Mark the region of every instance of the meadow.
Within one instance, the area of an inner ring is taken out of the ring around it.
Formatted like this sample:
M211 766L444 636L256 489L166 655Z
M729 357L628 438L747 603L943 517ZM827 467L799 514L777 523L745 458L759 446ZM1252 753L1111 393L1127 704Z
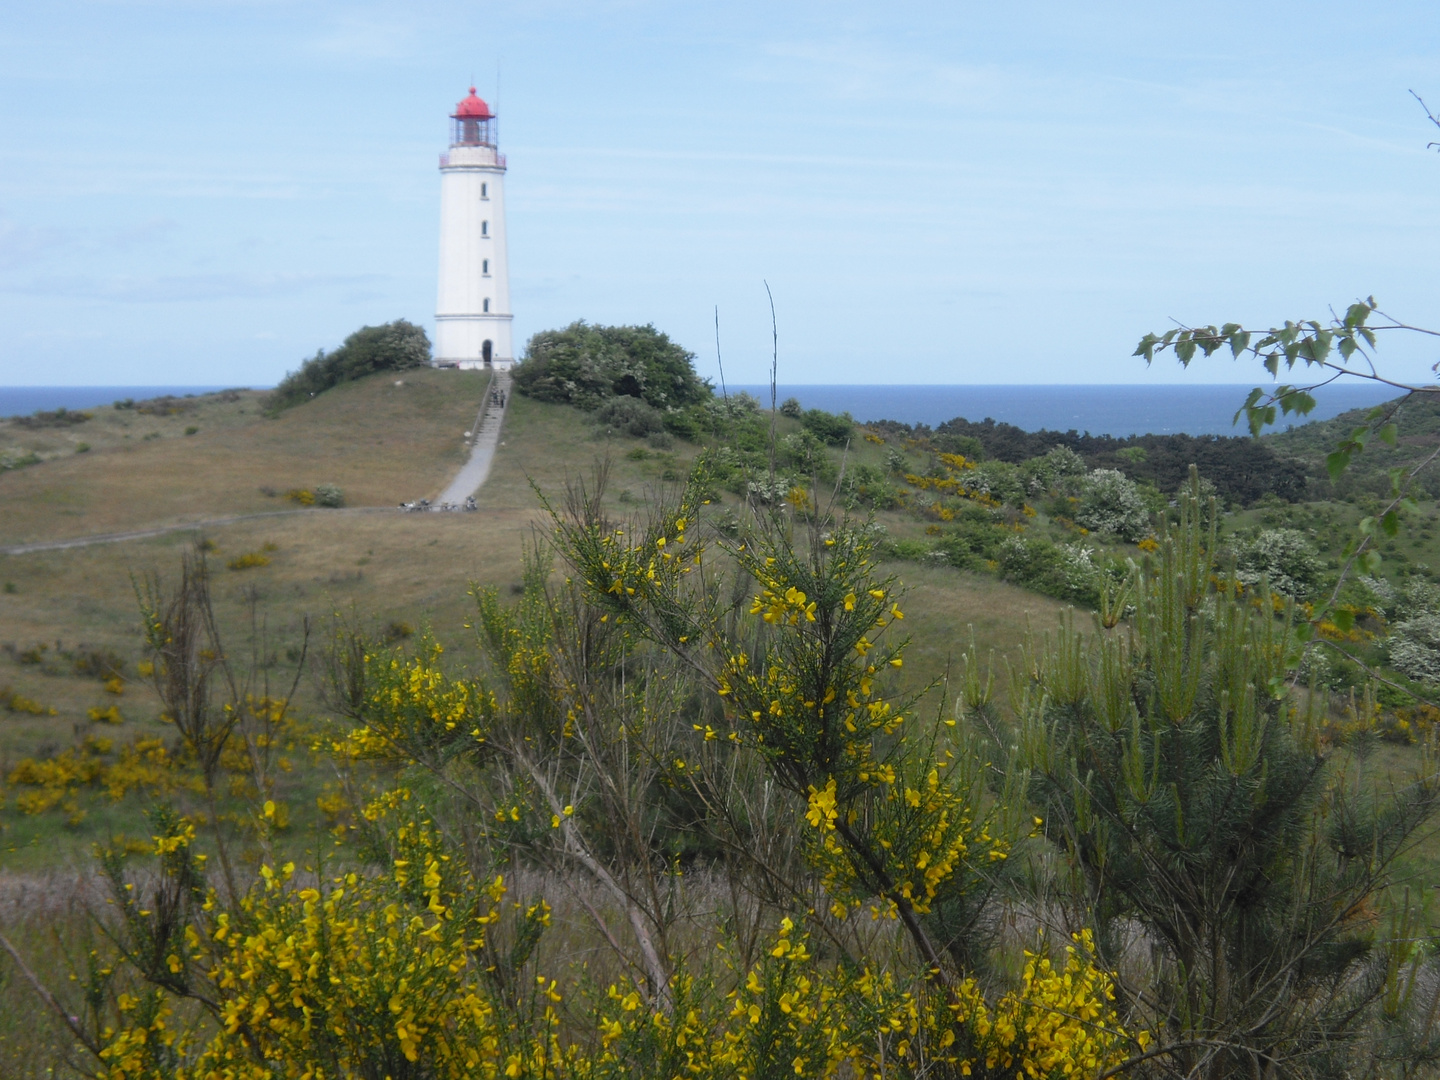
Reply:
M266 841L245 847L245 875L277 859L303 860L356 818L329 744L350 726L324 685L321 656L339 629L360 629L371 642L417 655L431 638L444 646L443 678L457 677L477 663L475 586L515 605L527 596L525 552L553 536L541 497L562 508L567 490L605 473L604 514L643 522L679 494L704 444L719 465L705 505L719 537L757 501L812 515L829 501L856 525L869 519L879 578L894 577L905 618L891 632L912 642L885 691L898 699L921 692L914 715L943 720L952 714L968 649L994 656L997 708L1010 692L1007 661L1025 678L1039 654L1019 652L1030 634L1046 637L1076 605L1082 629L1132 569L1162 547L1149 526L1127 538L1085 528L1084 492L1045 470L1075 466L1052 455L1005 465L974 444L894 425L859 428L826 414L740 412L733 438L640 437L572 406L513 395L494 466L473 513L404 514L395 504L436 494L465 457L464 438L488 389L483 375L426 369L378 375L341 385L278 415L266 414L260 395L245 391L103 410L80 422L0 425L0 444L11 466L0 472L0 547L180 525L162 536L0 556L0 932L19 943L41 981L62 986L98 937L91 915L105 906L93 854L98 844L143 854L153 842L153 806L187 790L165 775L184 755L149 681L141 605L149 586L174 584L182 558L204 553L220 632L263 700L285 695L303 653L309 659L270 749L277 755L262 792L247 779L249 763L232 767L221 827ZM55 1075L70 1043L18 967L0 962L0 1067L8 1077ZM1334 567L1338 536L1364 514L1363 490L1297 504L1269 497L1226 511L1221 534L1240 538L1277 526L1301 531ZM1385 568L1397 588L1440 562L1440 548L1427 525L1406 535L1403 557ZM1437 854L1433 835L1403 852L1399 875L1428 914ZM1394 777L1413 767L1420 751L1403 738L1368 747L1363 768ZM581 895L558 921L567 928L556 954L588 956L594 944L572 933L587 900ZM785 482L760 480L744 455L773 440ZM305 502L322 483L341 489L344 506L324 509ZM1346 686L1325 693L1328 723L1346 722ZM1171 493L1153 489L1138 510L1168 520ZM48 762L79 771L57 782L35 780ZM267 806L259 835L243 815L259 799Z

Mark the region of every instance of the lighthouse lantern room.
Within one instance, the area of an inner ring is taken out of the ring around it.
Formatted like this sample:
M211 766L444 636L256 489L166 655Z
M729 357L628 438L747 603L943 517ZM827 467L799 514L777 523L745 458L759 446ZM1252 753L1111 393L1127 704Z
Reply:
M452 120L450 148L440 159L441 185L441 222L435 344L435 361L438 366L508 369L513 362L505 221L504 184L506 161L496 148L497 121L487 104L471 86L469 96L457 104Z

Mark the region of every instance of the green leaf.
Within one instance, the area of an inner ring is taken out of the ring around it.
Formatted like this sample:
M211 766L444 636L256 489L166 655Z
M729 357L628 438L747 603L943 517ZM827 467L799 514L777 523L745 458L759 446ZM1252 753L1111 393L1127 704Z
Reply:
M1160 343L1160 338L1152 333L1147 333L1139 342L1132 356L1143 356L1148 364L1152 362L1156 345Z
M1332 614L1332 621L1342 633L1349 633L1354 624L1354 609L1342 606L1337 608Z
M1183 366L1188 366L1196 352L1196 346L1192 337L1188 333L1176 342L1174 347L1176 355Z
M1327 455L1325 461L1328 474L1332 481L1338 480L1350 463L1351 452L1347 450L1337 450Z
M1359 302L1351 304L1347 309L1343 324L1348 328L1356 328L1364 325L1373 308L1373 298L1371 298L1371 305Z
M1232 419L1232 425L1238 424L1242 414L1248 417L1250 412L1258 401L1264 396L1264 391L1258 387L1252 389L1247 396L1245 401Z
M1334 333L1330 331L1317 329L1303 346L1302 355L1307 364L1316 364L1323 363L1330 351Z
M1278 376L1279 354L1272 352L1265 357L1263 362L1264 366L1269 373L1274 377Z
M1377 433L1379 438L1388 445L1392 447L1396 446L1397 440L1398 426L1394 421L1381 427Z
M1388 537L1393 537L1397 534L1399 527L1399 514L1393 509L1384 514L1380 523L1382 529Z
M1312 395L1305 391L1284 387L1279 392L1279 397L1282 410L1285 414L1294 413L1304 415L1312 411L1316 403Z
M1276 408L1272 405L1261 407L1251 407L1246 410L1249 426L1252 436L1258 436L1264 427L1275 422L1276 414Z
M1374 534L1376 522L1374 516L1366 516L1360 520L1357 526L1357 530L1363 535L1370 536Z
M1313 636L1313 627L1307 622L1301 622L1295 628L1295 636L1298 642L1303 643L1308 642Z
M1379 572L1383 560L1379 551L1367 550L1359 555L1356 562L1364 575L1373 576Z

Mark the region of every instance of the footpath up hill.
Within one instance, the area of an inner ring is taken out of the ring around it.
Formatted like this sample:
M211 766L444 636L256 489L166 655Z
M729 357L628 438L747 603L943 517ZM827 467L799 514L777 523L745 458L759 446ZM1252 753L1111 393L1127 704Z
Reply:
M471 427L489 381L484 373L417 369L398 374L387 373L339 385L300 407L267 417L260 392L242 391L90 410L90 419L76 424L16 417L0 422L0 448L11 462L39 457L39 462L0 471L0 545L58 539L295 507L284 497L289 490L312 490L321 483L339 486L349 506L392 506L403 500L434 496L465 459L463 433Z

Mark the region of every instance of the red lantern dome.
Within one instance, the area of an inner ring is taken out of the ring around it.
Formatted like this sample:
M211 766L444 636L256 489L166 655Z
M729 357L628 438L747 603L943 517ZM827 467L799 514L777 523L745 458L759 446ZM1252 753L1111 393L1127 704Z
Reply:
M469 90L469 95L457 104L456 113L452 114L452 118L458 120L487 120L493 118L493 114L485 101L477 96L476 88L472 86Z
M451 146L485 146L494 147L496 143L496 118L486 102L478 96L472 85L468 97L457 103L455 114L451 114L452 124Z

